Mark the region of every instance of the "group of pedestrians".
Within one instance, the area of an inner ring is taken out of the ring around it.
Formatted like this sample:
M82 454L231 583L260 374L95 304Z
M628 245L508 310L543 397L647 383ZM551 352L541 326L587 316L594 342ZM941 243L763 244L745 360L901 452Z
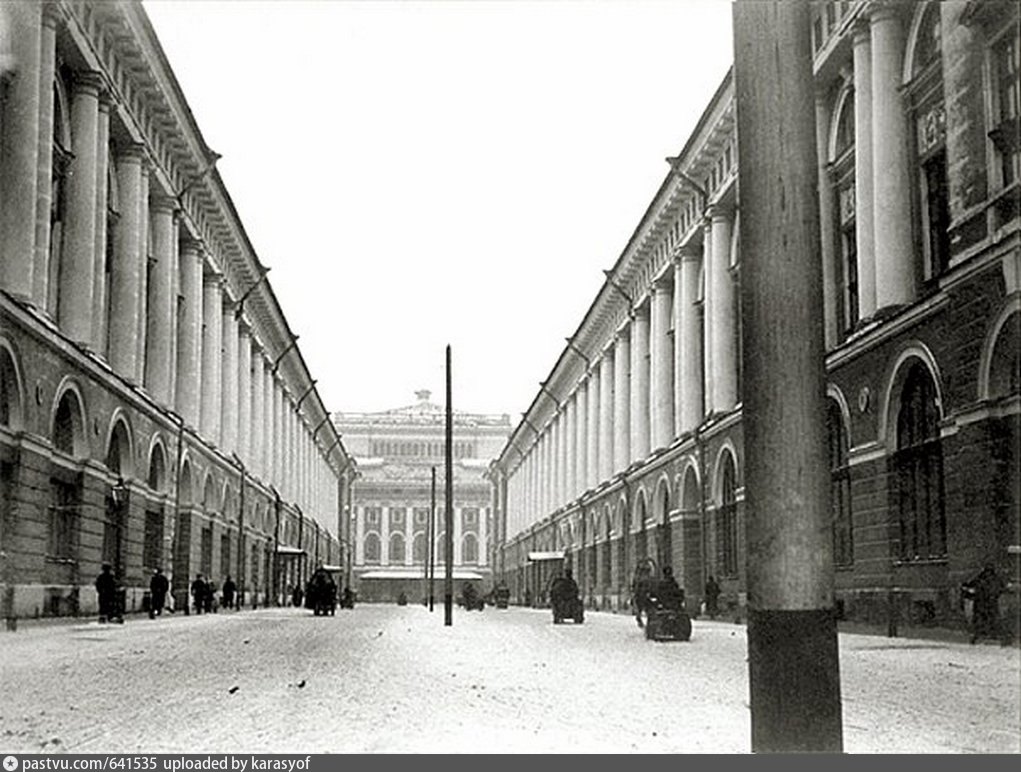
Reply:
M193 606L196 614L211 613L217 610L220 605L224 608L237 610L239 608L236 584L228 574L220 591L219 605L217 601L216 596L218 588L214 582L207 580L199 573L191 585L190 590L193 601Z

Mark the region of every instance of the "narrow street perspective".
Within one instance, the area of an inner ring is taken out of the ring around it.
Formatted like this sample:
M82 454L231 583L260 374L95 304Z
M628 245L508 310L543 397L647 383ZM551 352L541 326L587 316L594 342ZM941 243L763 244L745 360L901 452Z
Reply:
M0 638L0 744L9 752L87 753L104 752L341 752L534 753L685 752L744 753L750 751L746 627L729 622L696 620L690 642L647 642L631 616L592 612L582 624L553 625L550 610L512 608L455 613L453 627L443 627L440 607L431 613L422 606L367 605L326 618L293 608L131 621L124 625L40 624ZM1021 748L1018 648L841 634L840 653L846 751L873 753L1017 753Z

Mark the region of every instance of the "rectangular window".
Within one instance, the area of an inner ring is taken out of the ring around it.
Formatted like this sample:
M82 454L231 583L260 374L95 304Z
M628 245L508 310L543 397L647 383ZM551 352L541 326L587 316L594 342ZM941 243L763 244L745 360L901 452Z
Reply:
M392 529L396 527L403 527L404 525L406 512L405 508L391 508L389 511L389 524Z
M462 508L462 527L467 529L470 528L476 528L478 524L478 508Z
M1013 25L993 45L991 51L991 66L994 104L993 125L989 135L995 146L999 159L999 171L1002 188L1011 185L1021 177L1021 142L1018 135L1021 130L1019 119L1021 112L1021 61L1019 57L1019 25Z
M210 526L202 529L201 536L200 565L200 571L205 577L209 577L212 572L212 558L213 536L212 527Z
M379 525L381 517L381 507L365 507L365 523L369 525Z
M52 478L51 483L51 498L48 546L48 557L63 561L72 561L75 557L74 550L78 516L78 485Z
M922 162L923 206L923 234L926 257L926 278L934 278L943 273L949 265L949 231L950 221L945 150L940 150Z
M430 512L429 508L421 507L416 507L414 510L414 525L426 525L428 522L429 512Z
M841 230L840 235L841 256L843 271L843 298L844 330L849 333L857 323L859 316L859 301L857 259L856 228L854 221Z
M161 512L146 510L145 515L143 546L143 567L148 574L158 567L162 567L163 516Z
M224 534L221 536L220 555L220 566L221 580L231 573L231 539L229 534Z

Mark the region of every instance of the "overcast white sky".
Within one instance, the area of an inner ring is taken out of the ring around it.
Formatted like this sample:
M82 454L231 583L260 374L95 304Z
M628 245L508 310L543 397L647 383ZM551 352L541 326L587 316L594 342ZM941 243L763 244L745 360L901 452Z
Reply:
M442 403L444 346L453 347L454 407L474 412L509 413L516 424L574 331L667 173L666 157L680 151L732 59L731 10L727 0L503 2L218 2L190 0L146 0L145 5L208 145L223 155L219 169L271 282L328 410L381 410L414 402L414 390L428 387Z

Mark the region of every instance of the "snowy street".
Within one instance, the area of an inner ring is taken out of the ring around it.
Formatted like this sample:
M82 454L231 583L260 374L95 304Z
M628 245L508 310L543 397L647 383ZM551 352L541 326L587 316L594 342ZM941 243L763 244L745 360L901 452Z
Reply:
M745 627L696 619L691 642L647 642L631 617L592 612L581 626L551 624L550 612L516 608L467 613L455 608L454 627L444 628L442 604L432 613L420 606L361 605L330 618L291 608L184 617L136 618L121 626L99 625L94 619L73 624L29 624L0 636L0 745L4 752L306 752L581 752L748 752L750 744ZM1018 648L840 634L845 751L850 752L1021 752L1021 659Z

